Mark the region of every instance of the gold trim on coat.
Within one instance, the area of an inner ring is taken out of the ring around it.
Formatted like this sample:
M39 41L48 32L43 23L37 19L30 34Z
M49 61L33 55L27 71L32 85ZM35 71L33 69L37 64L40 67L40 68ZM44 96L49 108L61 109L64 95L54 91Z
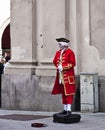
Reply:
M75 77L73 76L68 76L68 80L69 84L75 84ZM71 80L72 80L72 81L71 82Z
M68 83L68 81L64 81L64 74L62 72L62 75L63 79L62 77L64 88L64 92L66 96L73 95L75 95L75 93L73 93L67 94L66 89L66 85L64 84ZM71 77L75 77L73 76L71 76ZM75 85L75 82L74 83ZM70 77L70 76L69 76L69 77Z
M68 64L68 65L63 67L63 70L66 70L71 68L72 66L72 64Z

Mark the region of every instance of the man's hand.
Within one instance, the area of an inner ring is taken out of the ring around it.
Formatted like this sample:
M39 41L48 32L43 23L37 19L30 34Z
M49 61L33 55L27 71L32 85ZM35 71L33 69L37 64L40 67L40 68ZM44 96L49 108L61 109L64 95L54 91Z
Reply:
M61 72L63 69L62 65L61 64L58 66L58 70Z

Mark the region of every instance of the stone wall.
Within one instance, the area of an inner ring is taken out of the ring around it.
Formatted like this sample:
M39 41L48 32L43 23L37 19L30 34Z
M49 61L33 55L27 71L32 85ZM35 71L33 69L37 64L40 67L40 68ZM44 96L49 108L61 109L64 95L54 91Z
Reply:
M13 74L11 75L4 74L2 77L1 100L1 108L6 109L24 110L47 111L59 111L63 109L63 107L61 99L61 95L51 95L51 92L54 84L55 76L44 76L26 75L17 75ZM105 110L105 104L104 102L105 98L104 94L105 90L105 77L103 76L99 76L98 79L99 97L99 111L104 112ZM80 92L80 76L76 76L76 83L77 89L76 94L74 98L74 102L72 106L72 110L75 111L79 111L81 110L80 105L80 97L81 99Z
M1 102L2 100L1 105L3 109L8 109L23 110L48 111L61 111L63 108L61 95L51 95L51 92L54 84L55 76L45 76L27 75L14 75L16 74L8 75L4 74L3 76L2 74L2 92L1 90L2 95ZM79 98L80 98L78 94L77 94L74 99L74 103L72 107L73 107L72 109L77 111L77 109L78 111L80 106L79 103ZM79 82L77 82L77 87L79 90ZM77 79L78 81L80 80L78 79Z

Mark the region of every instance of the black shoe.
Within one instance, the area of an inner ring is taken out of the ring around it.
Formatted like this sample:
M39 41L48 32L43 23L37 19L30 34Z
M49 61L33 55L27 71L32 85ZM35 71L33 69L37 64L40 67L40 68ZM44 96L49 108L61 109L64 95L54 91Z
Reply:
M67 114L66 112L65 117L67 117L71 116L71 111L67 111Z
M67 113L67 111L63 110L62 112L54 114L53 117L55 117L61 114L62 115L66 115Z
M67 114L67 111L63 110L62 112L58 113L59 114Z

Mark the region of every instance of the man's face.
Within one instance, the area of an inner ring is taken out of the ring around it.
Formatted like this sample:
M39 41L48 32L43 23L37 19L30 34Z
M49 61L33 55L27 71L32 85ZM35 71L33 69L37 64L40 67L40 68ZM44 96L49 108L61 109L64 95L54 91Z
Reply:
M58 44L60 49L62 50L66 47L60 43Z

